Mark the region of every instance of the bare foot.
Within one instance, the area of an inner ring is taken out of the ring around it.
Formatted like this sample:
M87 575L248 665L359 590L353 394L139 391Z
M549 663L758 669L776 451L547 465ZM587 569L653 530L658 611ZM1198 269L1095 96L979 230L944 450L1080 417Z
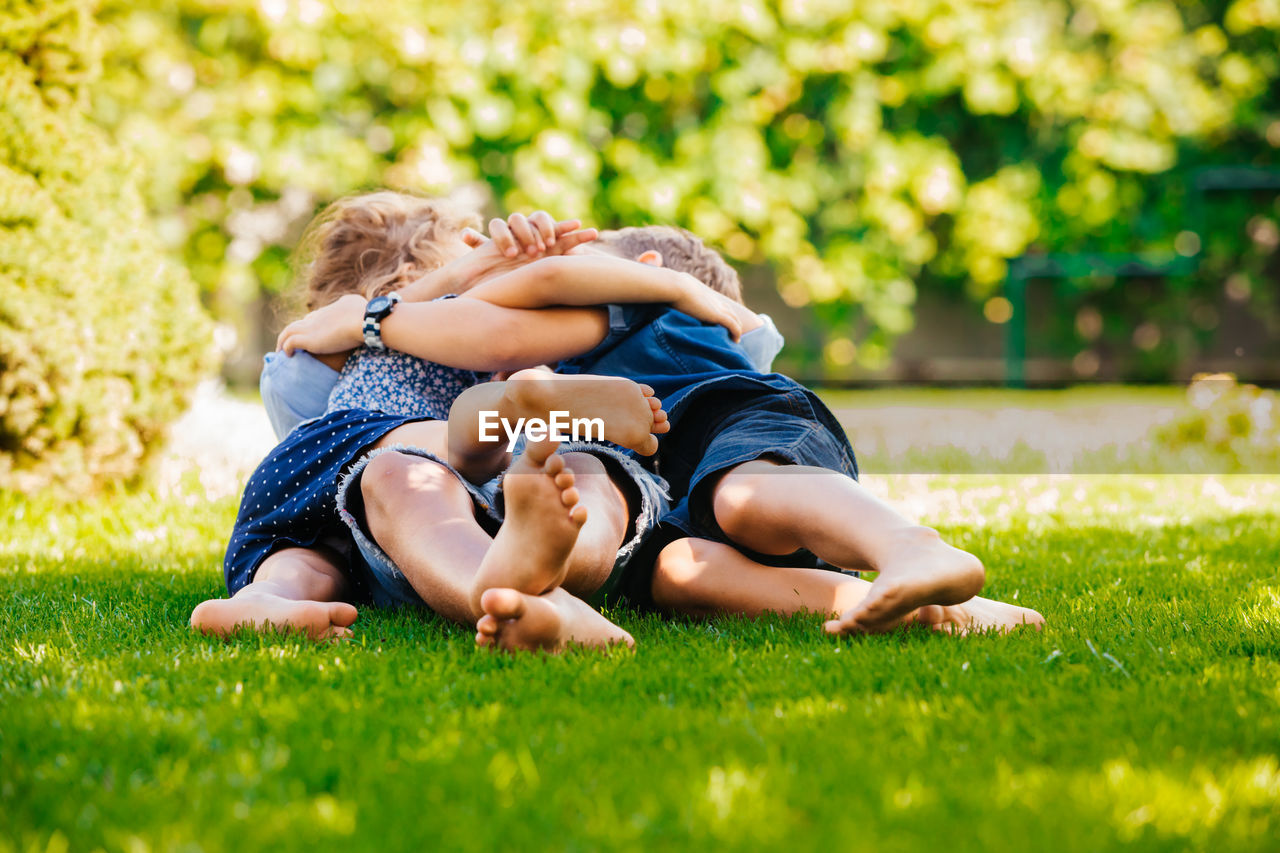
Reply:
M476 573L471 596L473 614L481 614L481 596L488 589L498 587L513 588L536 596L561 584L567 570L567 561L587 516L586 507L579 505L574 473L565 467L563 457L554 454L557 442L530 442L508 470L503 482L505 520Z
M227 637L241 627L261 632L271 629L286 631L298 631L315 640L351 638L350 626L358 616L355 606L342 602L325 602L287 599L266 592L255 590L250 585L231 598L204 601L194 609L190 621L193 628L202 633Z
M511 408L503 417L547 419L551 412L565 412L571 419L599 419L604 439L646 455L653 455L659 446L656 436L670 431L670 423L651 387L618 377L560 375L537 369L517 371L508 381L505 401Z
M914 618L917 623L927 625L937 630L961 635L992 631L1004 634L1023 626L1031 626L1040 631L1045 619L1038 611L976 596L961 604L946 606L930 605L919 609Z
M528 595L513 589L500 588L487 590L481 600L484 615L477 621L476 645L508 651L544 651L557 654L570 645L589 647L605 647L621 643L634 648L634 640L627 632L611 622L584 602L559 588L540 596Z
M892 562L882 567L863 600L840 617L825 624L826 632L833 634L862 633L884 633L912 620L916 610L927 605L957 605L968 601L980 591L985 579L984 567L975 556L944 543L934 530L922 528L911 532Z

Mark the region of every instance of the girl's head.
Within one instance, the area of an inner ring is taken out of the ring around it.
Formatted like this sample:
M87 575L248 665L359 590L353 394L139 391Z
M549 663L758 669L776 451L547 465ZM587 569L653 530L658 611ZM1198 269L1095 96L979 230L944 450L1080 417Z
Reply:
M330 204L307 227L294 258L298 276L297 289L304 294L306 311L318 309L351 292L370 298L395 289L451 261L467 250L460 236L465 227L479 227L479 217L442 201L389 191L379 191L341 199Z

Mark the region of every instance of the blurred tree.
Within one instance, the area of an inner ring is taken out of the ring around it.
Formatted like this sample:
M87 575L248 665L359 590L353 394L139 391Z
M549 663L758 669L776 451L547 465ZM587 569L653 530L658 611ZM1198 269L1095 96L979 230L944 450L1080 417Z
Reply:
M91 3L68 1L7 4L0 12L0 273L0 488L28 491L53 483L68 491L83 491L108 480L133 475L168 421L179 413L196 379L212 366L207 322L191 278L156 245L131 161L84 115L84 92L99 70Z
M149 155L151 200L222 320L235 320L260 292L278 293L287 282L286 249L316 205L352 189L374 185L460 195L507 209L543 208L607 225L660 220L689 226L743 264L771 264L787 304L810 307L833 325L824 356L833 373L885 364L893 338L910 328L917 287L951 288L982 304L997 297L1008 259L1028 250L1173 248L1186 220L1181 169L1207 162L1268 163L1280 142L1276 39L1280 9L1273 0L1223 2L911 0L852 4L830 0L659 0L513 4L487 0L361 3L278 0L110 1L105 12L111 45L106 84L97 91L96 114ZM1240 227L1215 248L1223 258L1251 245ZM1207 304L1221 276L1188 284L1191 299ZM1068 319L1063 346L1086 345ZM1005 315L999 304L987 304L992 323Z

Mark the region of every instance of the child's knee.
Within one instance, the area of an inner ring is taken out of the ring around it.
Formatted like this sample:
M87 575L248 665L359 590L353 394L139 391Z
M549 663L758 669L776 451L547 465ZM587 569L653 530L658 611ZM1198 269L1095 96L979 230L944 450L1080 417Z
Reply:
M749 534L758 524L759 498L768 487L771 474L741 466L723 477L714 489L712 497L712 508L717 525L731 538L737 539L740 535Z
M804 498L811 482L817 482L817 478L842 479L843 475L826 469L788 464L767 459L760 459L737 466L727 473L715 484L712 495L712 509L717 524L730 539L766 553L783 554L792 552L804 544L795 541L797 526L805 523L808 514L804 506Z
M679 609L697 601L697 584L706 562L708 541L683 537L667 545L659 554L655 562L651 593L655 603L662 608Z
M380 453L371 459L360 474L360 489L367 513L382 511L393 511L400 502L426 492L436 492L449 489L451 485L461 488L456 478L445 467L430 459L397 452Z
M386 498L393 489L402 489L406 481L408 459L401 453L382 453L368 461L360 475L360 491L366 505L371 508L377 507Z

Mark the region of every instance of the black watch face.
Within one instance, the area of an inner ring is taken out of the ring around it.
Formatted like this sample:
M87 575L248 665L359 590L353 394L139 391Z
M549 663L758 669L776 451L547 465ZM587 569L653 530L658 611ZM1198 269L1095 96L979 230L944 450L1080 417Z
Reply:
M377 314L385 311L391 306L392 302L388 296L383 295L376 297L368 302L366 309L366 314Z

